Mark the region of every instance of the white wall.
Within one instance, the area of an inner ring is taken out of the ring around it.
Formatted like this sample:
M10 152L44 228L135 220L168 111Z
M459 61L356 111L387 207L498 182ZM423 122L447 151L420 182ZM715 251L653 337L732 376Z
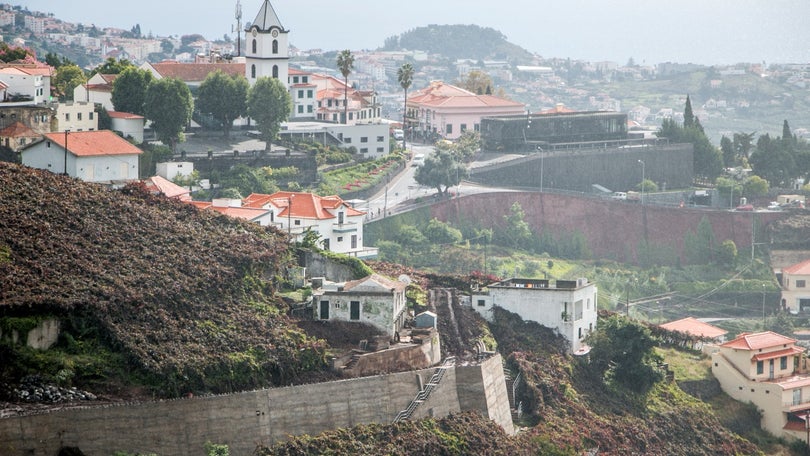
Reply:
M67 157L67 173L72 177L76 177L88 182L104 182L114 180L129 180L138 178L138 155L108 155L85 157L78 157L68 152ZM22 164L30 167L42 169L57 173L64 173L65 152L63 148L49 141L45 140L23 151L22 156Z

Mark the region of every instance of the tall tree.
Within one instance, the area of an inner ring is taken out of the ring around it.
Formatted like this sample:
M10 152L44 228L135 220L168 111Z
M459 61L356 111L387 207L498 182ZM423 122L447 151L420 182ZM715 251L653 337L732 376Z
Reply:
M247 94L249 86L247 79L242 75L230 76L218 70L209 74L200 86L197 95L197 107L200 112L210 114L222 124L224 136L228 138L233 121L247 113Z
M130 67L136 67L133 63L126 59L118 60L110 56L104 63L96 67L91 71L90 76L97 74L120 74L126 69Z
M690 97L691 96L687 95L684 111L684 120L683 124L684 128L688 128L693 127L695 123L695 119L692 108Z
M397 79L404 92L403 125L403 129L405 133L403 139L403 148L407 149L406 145L408 129L406 124L407 114L407 95L409 87L412 86L414 70L413 66L409 63L404 63L398 70L397 75Z
M292 110L292 103L290 95L284 84L276 78L260 77L248 92L247 109L248 115L257 122L258 127L266 144L265 150L271 150L272 142L277 136L281 123L287 120Z
M720 146L723 160L724 167L733 167L735 164L735 152L733 142L731 139L724 135L721 138Z
M83 70L76 65L72 64L65 64L67 65L62 65L57 68L53 86L61 101L73 100L73 90L78 86L86 82L86 77Z
M145 116L152 121L152 127L161 142L170 146L174 153L177 142L183 139L182 132L191 119L193 108L193 99L189 87L182 81L173 77L156 80L149 84L144 103Z
M746 133L741 132L737 133L734 133L733 138L734 149L737 156L743 158L747 161L749 157L750 153L753 148L754 144L754 138L757 132Z
M153 79L152 73L147 70L142 70L136 67L127 67L123 71L113 82L112 96L111 100L116 111L125 112L140 115L145 115L145 108L144 106L147 90Z
M344 109L343 122L344 124L348 123L347 111L348 111L347 97L348 91L348 76L352 73L355 58L350 50L347 49L342 51L338 54L336 63L338 69L344 77Z
M657 369L657 363L661 362L661 357L655 351L656 342L649 329L641 324L618 315L613 315L605 319L600 319L597 330L589 338L589 342L592 348L590 355L592 366L603 374L606 380L614 382L618 385L637 392L645 392L663 377Z
M723 163L721 152L716 147L712 145L696 118L690 115L690 127L685 127L680 125L672 119L665 119L660 130L656 133L658 137L666 137L673 141L693 144L694 149L693 160L693 168L695 176L701 176L713 180L722 173ZM685 109L685 118L687 117L687 113L691 113L691 102L687 96L687 109Z

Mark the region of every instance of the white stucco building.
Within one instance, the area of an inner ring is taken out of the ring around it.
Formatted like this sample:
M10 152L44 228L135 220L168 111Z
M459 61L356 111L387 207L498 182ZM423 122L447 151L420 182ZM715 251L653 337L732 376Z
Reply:
M570 342L571 351L575 353L587 349L583 342L584 338L596 328L597 320L597 287L584 278L573 280L548 280L513 278L488 285L483 292L472 295L471 306L486 319L491 321L493 317L492 309L496 306L520 315L522 319L532 321L556 330Z
M757 333L743 333L733 340L720 345L717 351L712 354L712 372L719 382L723 391L736 400L745 403L753 403L761 413L761 427L778 437L792 437L804 440L806 433L806 423L810 416L810 376L807 372L807 360L804 349L796 345L797 340L769 331Z
M251 86L261 77L270 77L278 79L288 87L289 60L289 31L284 28L269 0L265 0L253 22L249 24L245 30L246 61L245 68L245 75Z
M46 170L56 173L64 173L88 182L106 182L133 180L138 179L140 149L120 137L112 131L102 130L65 133L61 132L44 134L44 140L23 149L21 155L23 165Z
M389 279L376 273L361 279L343 283L326 283L320 288L313 292L313 304L314 318L318 320L334 320L367 323L381 330L393 338L403 327L405 321L407 308L405 293L407 284L401 281Z
M365 158L379 158L390 153L390 125L382 122L348 125L334 123L310 121L311 122L288 122L283 124L279 135L283 138L293 140L309 140L328 145L336 145L345 149L352 147Z
M810 260L807 260L782 269L782 274L781 283L782 287L781 294L781 305L783 309L794 314L801 312L806 312L810 311Z
M118 74L105 74L97 73L90 78L85 84L81 84L75 87L73 93L73 97L74 101L79 101L88 102L92 104L99 104L109 111L115 110L111 100L113 83Z
M57 126L56 131L69 131L74 132L98 130L98 117L95 111L95 106L93 103L77 101L56 103L56 114Z

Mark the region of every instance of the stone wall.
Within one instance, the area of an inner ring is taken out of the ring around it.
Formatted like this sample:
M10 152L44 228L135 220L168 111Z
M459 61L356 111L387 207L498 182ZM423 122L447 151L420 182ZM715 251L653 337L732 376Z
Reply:
M356 279L353 269L345 264L331 260L320 253L302 249L298 250L299 260L299 264L306 267L306 278L319 277L323 277L332 282L344 282Z
M166 456L202 454L205 441L228 445L233 455L250 455L259 443L267 445L283 440L289 435L307 434L314 435L329 429L367 423L390 423L401 409L406 407L433 373L434 368L415 371L324 383L261 390L228 395L100 407L70 408L39 415L0 419L0 454L11 456L54 456L62 446L76 446L89 456L106 456L118 451L160 454ZM412 418L439 417L461 411L476 410L495 420L509 432L513 432L500 355L496 355L476 365L448 369L442 381L426 401L415 410Z

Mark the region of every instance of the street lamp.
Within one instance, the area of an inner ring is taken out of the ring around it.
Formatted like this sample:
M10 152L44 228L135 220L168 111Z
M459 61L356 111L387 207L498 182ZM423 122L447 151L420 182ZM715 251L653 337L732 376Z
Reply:
M645 171L645 162L639 159L637 163L640 163L642 167L642 180L640 185L641 191L641 203L643 206L644 202L644 191Z
M291 237L291 220L292 200L294 196L292 194L288 196L288 209L287 207L288 215L288 237L292 238Z

